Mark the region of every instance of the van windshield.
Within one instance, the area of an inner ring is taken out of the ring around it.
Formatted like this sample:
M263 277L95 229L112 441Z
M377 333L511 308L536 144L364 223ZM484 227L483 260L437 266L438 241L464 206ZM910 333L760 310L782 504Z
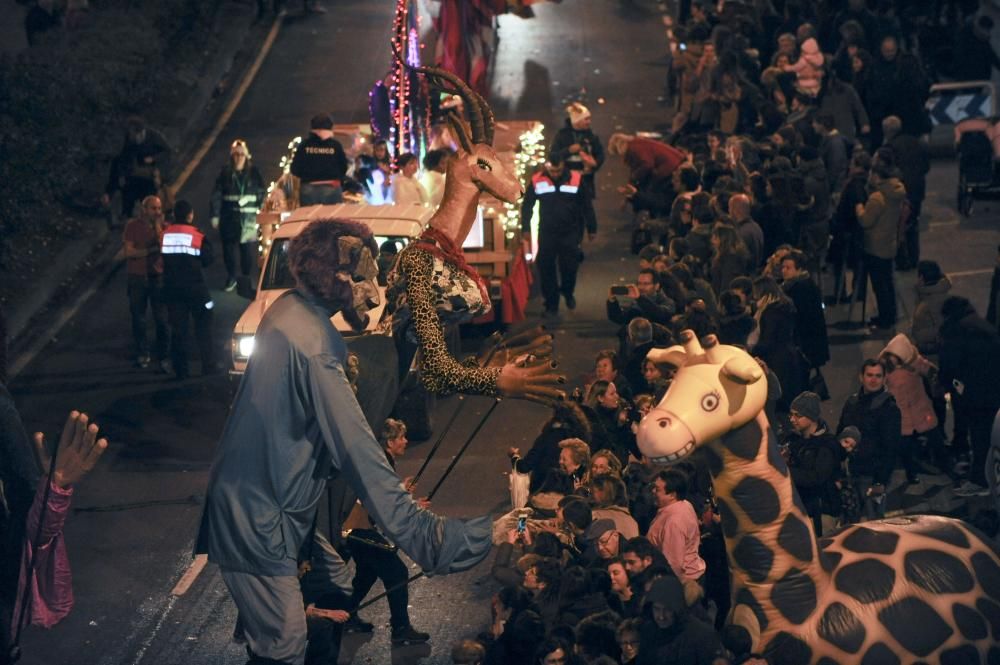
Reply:
M288 261L288 251L291 238L285 238L275 239L265 266L261 290L273 290L294 288L296 282L290 271ZM375 239L381 251L377 259L379 270L378 283L385 286L387 276L395 260L395 255L406 246L411 239L405 236L376 236Z

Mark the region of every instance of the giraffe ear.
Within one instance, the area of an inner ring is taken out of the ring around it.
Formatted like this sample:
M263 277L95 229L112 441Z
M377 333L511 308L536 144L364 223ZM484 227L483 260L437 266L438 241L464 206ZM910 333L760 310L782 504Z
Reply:
M749 357L737 357L731 358L724 363L722 369L723 375L734 381L745 384L751 384L756 382L764 376L763 371L758 363Z
M455 135L464 151L469 155L473 154L473 148L468 129L463 119L456 112L450 111L447 116L448 123Z
M686 364L688 356L684 346L675 345L668 348L652 348L647 353L646 358L655 363L666 363L679 368Z

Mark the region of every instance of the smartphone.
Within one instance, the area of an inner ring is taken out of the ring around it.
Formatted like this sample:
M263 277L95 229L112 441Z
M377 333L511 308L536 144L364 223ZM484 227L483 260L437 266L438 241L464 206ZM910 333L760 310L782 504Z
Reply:
M681 51L685 51L687 48L686 43L683 43L683 42L679 44L679 48Z
M612 285L610 288L610 295L621 296L628 295L629 289L627 285Z
M517 533L522 534L526 531L526 516L520 516L517 520Z

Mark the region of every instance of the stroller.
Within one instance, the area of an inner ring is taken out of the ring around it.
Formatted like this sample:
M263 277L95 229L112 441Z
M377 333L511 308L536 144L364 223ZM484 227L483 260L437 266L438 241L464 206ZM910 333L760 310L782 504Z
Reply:
M977 198L982 199L1000 198L1000 130L1000 118L972 118L961 121L955 127L955 137L958 155L959 173L957 193L957 209L961 215L967 217L971 214L974 202Z

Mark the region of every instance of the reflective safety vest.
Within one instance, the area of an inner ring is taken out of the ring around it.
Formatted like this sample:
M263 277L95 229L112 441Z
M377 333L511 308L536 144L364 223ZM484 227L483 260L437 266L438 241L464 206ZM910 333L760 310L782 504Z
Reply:
M164 230L161 246L161 254L165 256L179 254L197 257L201 256L203 243L205 236L194 226L183 224L172 224Z
M561 184L557 186L551 177L543 170L535 173L531 178L534 194L538 197L558 192L568 194L575 194L578 192L582 182L582 172L574 170L569 170L569 179Z

